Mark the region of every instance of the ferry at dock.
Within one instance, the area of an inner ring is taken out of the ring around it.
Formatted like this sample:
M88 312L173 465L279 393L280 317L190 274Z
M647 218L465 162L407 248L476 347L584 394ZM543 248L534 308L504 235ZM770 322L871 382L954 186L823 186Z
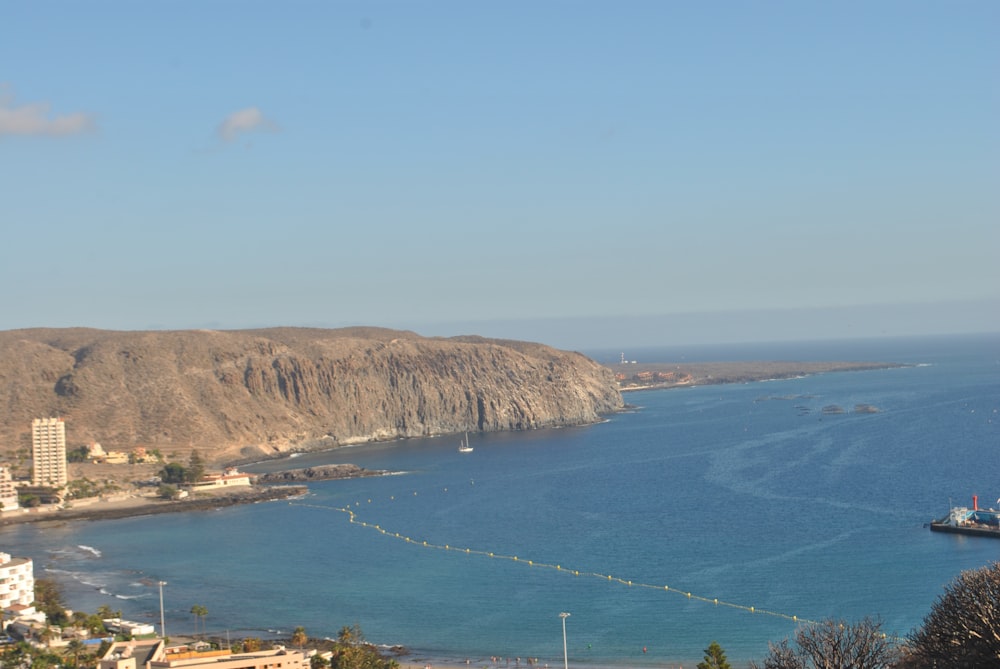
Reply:
M930 522L930 529L933 531L1000 538L1000 509L980 509L978 503L978 496L974 495L972 508L964 507L953 507L947 516Z

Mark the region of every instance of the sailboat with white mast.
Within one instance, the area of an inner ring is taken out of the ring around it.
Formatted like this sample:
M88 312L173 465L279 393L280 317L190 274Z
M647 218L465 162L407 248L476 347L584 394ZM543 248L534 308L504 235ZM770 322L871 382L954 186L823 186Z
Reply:
M469 444L468 433L466 432L463 440L461 440L458 448L458 452L463 453L468 453L473 452L473 447Z

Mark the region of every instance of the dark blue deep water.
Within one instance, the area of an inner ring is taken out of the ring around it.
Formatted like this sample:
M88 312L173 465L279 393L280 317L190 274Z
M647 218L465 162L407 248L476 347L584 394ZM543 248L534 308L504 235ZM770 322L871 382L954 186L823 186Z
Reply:
M634 408L591 427L471 436L474 453L458 454L458 437L397 442L343 450L255 466L255 472L341 461L400 473L393 476L314 484L303 500L111 521L14 527L0 531L0 550L35 558L36 575L62 581L69 605L89 611L108 603L129 618L160 622L156 580L163 579L167 634L193 633L192 604L205 605L209 632L267 636L302 624L311 636L334 636L343 625L359 624L371 642L407 645L417 653L403 664L431 658L469 659L480 667L494 655L562 664L561 611L567 612L568 654L572 665L693 666L713 639L739 664L766 656L768 643L792 635L802 621L879 616L890 632L904 636L920 623L945 585L960 572L1000 560L1000 540L935 534L924 525L954 504L996 504L1000 485L1000 336L630 351L626 357L650 361L747 359L872 360L907 363L907 368L829 374L791 380L626 394ZM617 352L590 352L603 361L618 360ZM879 413L855 413L857 404L874 405ZM838 415L821 411L832 404L846 409Z

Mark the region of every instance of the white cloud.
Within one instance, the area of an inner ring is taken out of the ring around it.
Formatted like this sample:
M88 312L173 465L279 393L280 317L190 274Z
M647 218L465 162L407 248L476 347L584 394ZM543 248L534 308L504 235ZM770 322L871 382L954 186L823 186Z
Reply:
M75 113L61 116L49 117L50 105L44 102L15 106L13 94L9 93L6 86L0 86L0 135L43 136L63 136L80 134L94 130L96 125L92 116L84 113Z
M279 127L271 120L266 118L258 108L250 107L232 113L219 125L217 132L220 138L227 142L235 141L242 133L260 131L277 132Z

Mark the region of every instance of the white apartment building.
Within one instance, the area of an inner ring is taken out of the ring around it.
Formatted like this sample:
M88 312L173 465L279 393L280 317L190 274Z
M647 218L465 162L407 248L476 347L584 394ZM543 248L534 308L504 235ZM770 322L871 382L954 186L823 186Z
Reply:
M41 486L62 487L67 484L67 474L65 424L62 418L43 418L33 420L32 424L33 466L32 485Z
M34 600L33 562L30 558L14 557L6 553L0 553L0 611L6 611L15 605L30 606Z
M7 467L0 465L0 512L19 509L19 505L17 491L13 483L11 472Z

